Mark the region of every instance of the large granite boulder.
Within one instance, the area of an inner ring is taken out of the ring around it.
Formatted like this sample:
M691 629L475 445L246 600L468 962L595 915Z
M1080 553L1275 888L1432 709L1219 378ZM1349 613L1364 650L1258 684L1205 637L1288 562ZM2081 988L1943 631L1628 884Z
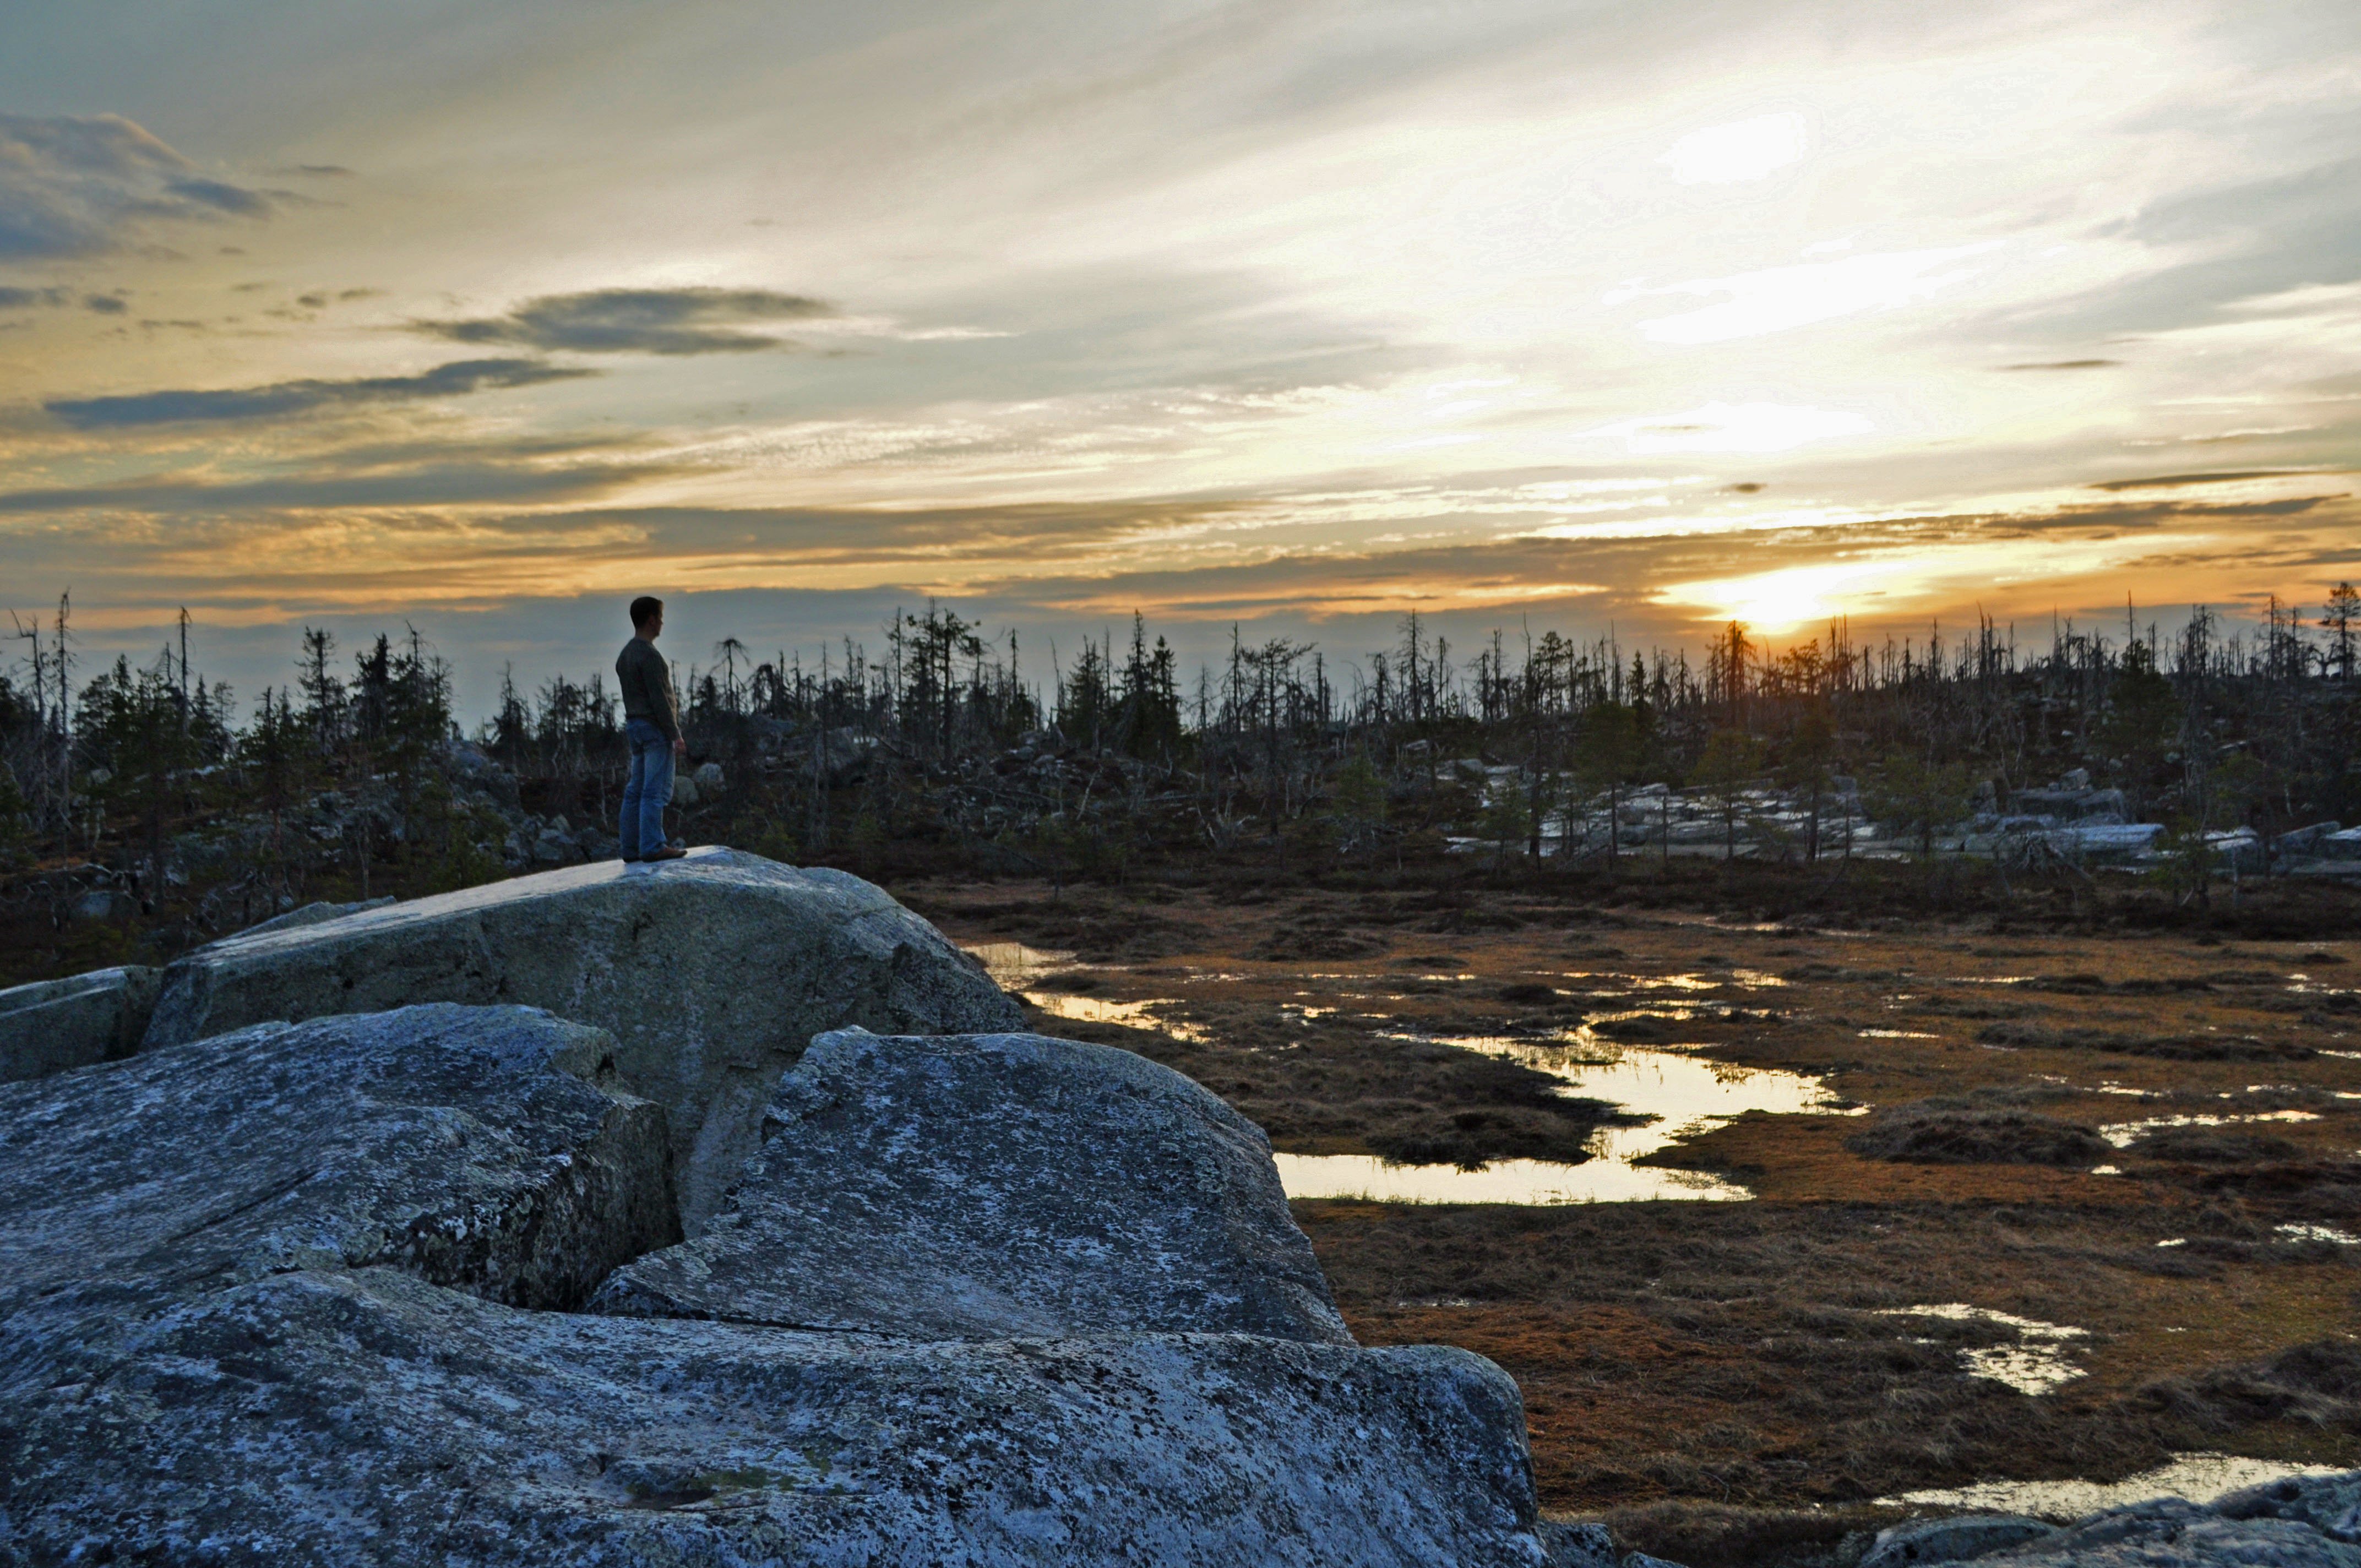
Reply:
M250 1564L1362 1564L1537 1568L1543 1560L1517 1388L1496 1366L1466 1352L1186 1328L1034 1338L933 1339L572 1311L595 1272L673 1239L660 1108L616 1090L612 1037L528 1009L435 1006L251 1028L0 1091L0 1562L214 1562ZM1106 1052L1074 1091L1085 1146L1127 1083L1167 1106L1129 1124L1202 1161L1201 1185L1178 1201L1245 1236L1233 1250L1287 1252L1259 1226L1260 1187L1226 1198L1213 1185L1237 1177L1218 1118L1194 1127L1166 1086ZM1036 1254L1051 1299L1089 1299L1058 1277L1097 1261L1055 1249ZM1015 1104L1035 1104L1058 1054L1034 1049ZM911 1056L982 1075L989 1048ZM873 1188L878 1204L926 1202L929 1188ZM1165 1237L1178 1228L1132 1214L1123 1237ZM1210 1265L1183 1253L1179 1301ZM903 1268L911 1288L951 1294Z
M1189 1079L1126 1050L1023 1035L887 1038L854 1029L821 1036L779 1085L763 1124L768 1140L698 1240L639 1259L606 1282L592 1310L935 1338L987 1338L1214 1328L1321 1343L1352 1343L1307 1241L1292 1220L1262 1131Z
M761 1111L773 1085L815 1034L852 1024L888 1032L941 1033L1016 1027L1022 1010L936 930L871 883L835 870L794 868L739 851L707 847L678 861L646 866L605 862L547 872L291 927L229 938L186 956L168 968L144 1047L171 1045L272 1019L296 1020L432 1002L532 1004L611 1032L622 1081L668 1110L685 1222L694 1234L759 1138Z
M595 1082L614 1054L610 1036L532 1009L428 1005L383 1014L262 1025L31 1082L0 1086L0 1310L81 1293L159 1292L173 1299L296 1268L397 1263L426 1278L523 1306L576 1307L613 1266L679 1237L662 1108Z
M103 970L63 979L32 983L0 991L0 1082L17 1081L126 1056L137 1048L158 996L159 971L152 968L126 967Z
M0 1431L0 1522L22 1560L324 1564L566 1565L936 1564L1540 1568L1515 1385L1478 1356L1437 1346L1371 1351L1224 1333L917 1343L735 1325L520 1311L379 1269L295 1272L211 1295L93 1354L63 1335L9 1344L11 1419Z

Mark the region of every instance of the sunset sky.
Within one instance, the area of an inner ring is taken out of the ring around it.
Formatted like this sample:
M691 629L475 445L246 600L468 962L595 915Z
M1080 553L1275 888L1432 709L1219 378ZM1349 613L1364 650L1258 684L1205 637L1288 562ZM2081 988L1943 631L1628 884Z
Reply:
M288 674L299 623L420 629L462 668L471 707L508 659L524 678L606 663L633 592L672 595L675 658L702 659L719 636L807 650L935 595L987 621L1066 641L1141 611L1187 650L1283 631L1344 660L1384 645L1412 607L1466 642L1495 624L1693 645L1731 615L1777 641L1841 613L1861 623L2121 618L2123 605L2314 603L2361 565L2361 7L2347 0L2224 4L1175 4L242 0L94 0L0 13L0 604L29 616L71 588L85 655L151 648L186 604L210 663L247 691Z

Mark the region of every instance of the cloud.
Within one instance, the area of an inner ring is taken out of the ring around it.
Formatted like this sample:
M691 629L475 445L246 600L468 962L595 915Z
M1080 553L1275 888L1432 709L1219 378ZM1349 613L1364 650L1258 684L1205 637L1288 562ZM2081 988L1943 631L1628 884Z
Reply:
M2082 358L2057 361L2011 364L2001 367L2005 370L2015 372L2034 371L2073 371L2120 367L2122 361L2106 358Z
M127 302L120 297L93 293L85 295L82 302L85 309L93 313L107 314L122 314L127 311Z
M229 421L287 417L330 407L456 396L484 389L522 387L597 374L526 359L503 358L452 362L417 375L332 380L301 379L243 389L160 390L148 393L48 400L47 411L76 429L93 430L198 421Z
M191 160L133 122L116 115L45 117L0 115L0 258L62 258L104 252L120 244L128 230L149 221L212 221L268 216L272 205L269 196L201 174Z
M1620 439L1626 450L1637 455L1689 453L1768 453L1786 451L1811 442L1868 433L1874 428L1867 418L1851 411L1763 402L1735 404L1717 400L1684 413L1662 418L1642 418L1604 425L1579 433L1584 438L1604 437Z
M225 481L172 477L146 478L108 485L0 491L0 515L37 515L92 510L181 517L233 515L261 511L533 503L599 498L657 471L639 466L587 464L532 466L460 459L368 473L309 473Z
M0 286L0 310L18 310L47 306L61 306L71 299L71 291L57 287L35 288Z
M513 345L539 349L597 353L643 353L670 356L766 350L784 346L780 338L739 329L752 324L831 317L838 313L830 304L807 297L767 290L677 289L616 289L533 298L499 317L419 323L420 330L464 343Z
M2131 478L2092 483L2087 488L2109 492L2153 488L2172 488L2228 484L2307 476L2316 471L2305 469L2256 469L2174 474L2143 478Z

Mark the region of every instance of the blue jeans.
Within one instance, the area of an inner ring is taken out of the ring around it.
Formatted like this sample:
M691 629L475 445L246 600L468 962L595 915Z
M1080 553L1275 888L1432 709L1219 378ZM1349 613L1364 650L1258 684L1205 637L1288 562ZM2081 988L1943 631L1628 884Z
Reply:
M663 811L672 795L675 759L672 743L656 726L643 718L628 719L625 731L631 749L631 762L622 797L620 826L620 855L626 862L664 849L668 842L663 825Z

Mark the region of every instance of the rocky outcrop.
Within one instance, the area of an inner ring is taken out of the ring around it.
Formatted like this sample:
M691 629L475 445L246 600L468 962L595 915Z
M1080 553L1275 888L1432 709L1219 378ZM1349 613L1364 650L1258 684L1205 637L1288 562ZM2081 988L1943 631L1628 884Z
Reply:
M612 1074L612 1037L532 1009L429 1005L379 1014L264 1025L0 1091L0 1309L153 1294L170 1301L297 1268L397 1264L428 1279L526 1307L574 1307L619 1263L678 1238L662 1108L592 1081Z
M137 1049L158 997L159 970L126 966L0 991L0 1082L17 1081L123 1057Z
M144 1044L150 1049L274 1019L295 1020L435 1001L534 1005L612 1032L622 1081L668 1110L685 1221L694 1234L759 1139L760 1114L773 1085L816 1033L848 1025L928 1034L1016 1027L1021 1010L933 928L868 882L829 869L796 869L742 852L708 848L669 864L578 866L214 944L170 965Z
M317 925L355 914L387 906L398 901L391 895L383 895L373 899L347 903L313 902L264 920L232 934L230 939L251 938L279 931Z
M1219 1329L1324 1344L1351 1344L1307 1241L1292 1221L1262 1131L1189 1079L1125 1050L1023 1035L884 1038L857 1030L822 1035L780 1084L764 1121L769 1138L699 1240L638 1260L602 1287L593 1310L936 1338L1000 1338Z
M1967 1514L1910 1520L1880 1531L1857 1568L1914 1568L1917 1565L1963 1561L2022 1546L2059 1533L2058 1526L2028 1517L2010 1514Z
M2176 1498L2165 1498L2104 1511L2014 1549L1962 1559L2015 1568L2361 1568L2361 1547L2337 1541L2301 1521L2267 1517L2232 1519L2218 1509Z
M1515 1386L1481 1358L1443 1347L1370 1351L1217 1333L972 1343L893 1342L731 1325L516 1311L383 1269L287 1274L215 1294L159 1319L104 1360L57 1340L38 1366L49 1387L12 1387L5 1507L19 1552L41 1562L102 1544L115 1562L203 1560L258 1564L1163 1564L1533 1567L1539 1563Z
M1158 1331L976 1340L572 1311L593 1273L672 1238L662 1108L619 1091L614 1037L530 1009L430 1006L247 1029L0 1091L0 1560L324 1564L1135 1564L1536 1567L1543 1561L1516 1387L1489 1362L1439 1346L1367 1351L1320 1332L1319 1303L1302 1301L1250 1141L1126 1053L1040 1042L832 1041L787 1095L777 1137L832 1135L822 1095L862 1058L895 1082L883 1112L965 1105L972 1129L999 1103L1024 1124L987 1148L971 1200L1044 1155L1060 1069L1072 1072L1078 1150L1104 1149L1123 1127L1158 1146L1126 1169L1180 1181L1178 1221L1078 1179L1082 1220L1027 1254L1046 1300L1111 1302L1140 1318L1140 1298L1082 1276L1173 1252ZM955 1197L954 1145L899 1161L899 1183L845 1182L813 1200L840 1218ZM1207 1332L1186 1318L1192 1299L1218 1330L1241 1310L1204 1281L1273 1257L1297 1332ZM922 1297L958 1295L908 1259L868 1257ZM881 1212L863 1222L881 1245L927 1231L916 1215ZM1178 1245L1187 1215L1226 1228L1212 1251ZM1091 1224L1129 1256L1101 1255L1080 1245ZM837 1139L848 1156L891 1142L854 1131ZM799 1259L780 1258L796 1289L818 1288ZM949 1234L982 1223L980 1208L940 1221ZM994 1100L983 1086L994 1070L1017 1080Z
M1964 1515L1911 1520L1881 1531L1858 1568L1920 1568L1971 1562L2000 1568L2361 1568L2361 1471L2337 1475L2291 1477L2227 1495L2207 1506L2169 1497L2104 1510L2061 1526L2015 1515Z

